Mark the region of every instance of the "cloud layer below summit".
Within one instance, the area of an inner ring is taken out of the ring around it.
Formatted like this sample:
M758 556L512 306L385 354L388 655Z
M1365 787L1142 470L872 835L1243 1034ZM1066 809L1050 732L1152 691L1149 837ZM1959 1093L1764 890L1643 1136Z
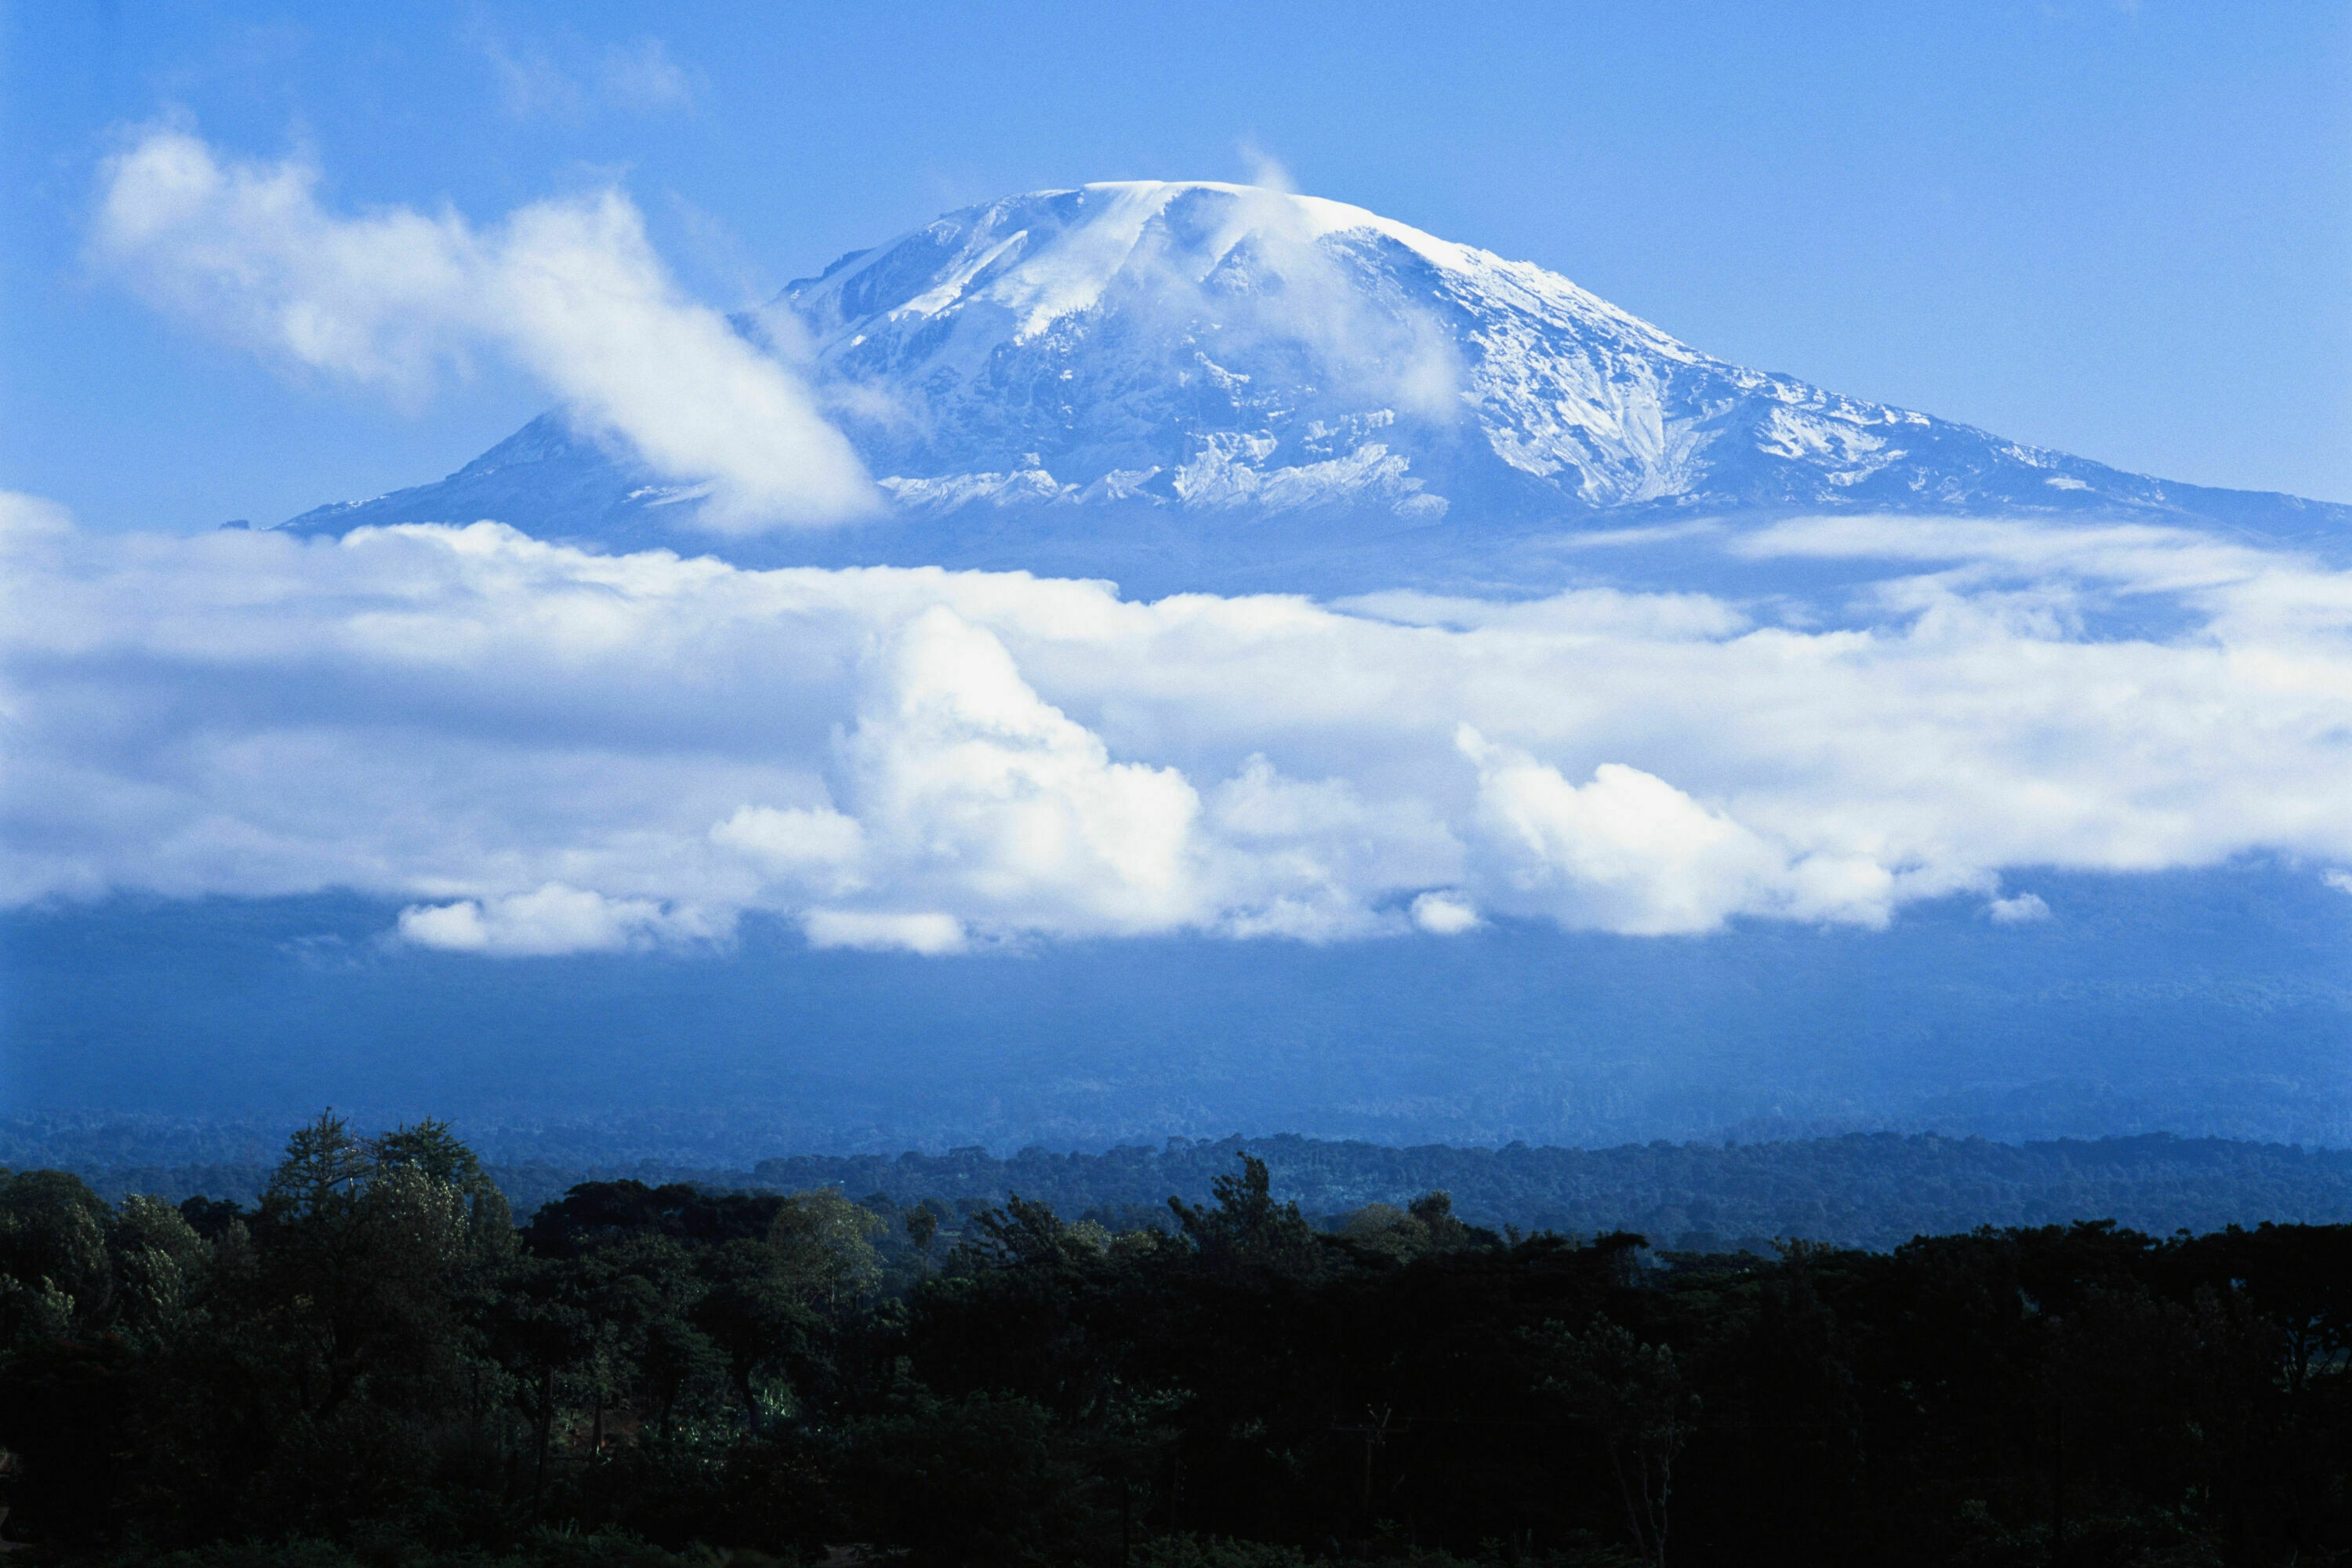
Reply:
M415 400L477 352L502 353L548 386L584 430L624 443L656 472L704 490L698 521L721 534L835 523L878 512L882 502L857 456L787 360L746 342L720 313L683 295L649 243L638 209L617 189L528 205L485 229L447 210L435 216L398 207L339 216L318 200L319 171L300 160L268 164L226 159L184 129L152 129L105 165L90 246L92 260L163 310L283 363Z
M1914 900L1965 893L2002 922L2065 918L2032 896L2032 868L2152 870L2273 853L2328 873L2352 858L2352 578L2302 560L2159 529L1842 518L1680 540L1766 575L1790 563L1878 563L1876 580L1804 605L1590 588L1512 606L1393 594L1333 607L1280 596L1124 602L1108 584L920 569L747 572L710 559L583 554L492 525L364 531L335 543L235 531L192 539L85 533L45 502L5 503L5 794L0 898L269 895L346 886L407 905L394 939L489 956L723 945L746 910L794 920L813 943L945 953L1013 941L1171 932L1338 940L1418 931L1435 941L1502 915L1631 933L1702 932L1742 918L1880 926ZM2121 603L2163 608L2164 637L2093 637L2083 628Z

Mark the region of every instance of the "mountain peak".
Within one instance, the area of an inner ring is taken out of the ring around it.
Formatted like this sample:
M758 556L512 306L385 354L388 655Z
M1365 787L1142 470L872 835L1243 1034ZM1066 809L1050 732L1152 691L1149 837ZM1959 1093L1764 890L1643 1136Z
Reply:
M1712 358L1543 268L1453 242L1349 204L1242 184L1135 181L1025 193L958 210L787 286L767 313L797 344L827 406L894 502L894 519L834 537L729 547L739 558L1019 565L1132 576L1136 556L1196 558L1173 585L1210 585L1224 564L1372 551L1401 531L1444 531L1412 547L1443 576L1496 573L1496 542L1648 517L1831 510L2179 516L2294 533L2352 519L2352 510L2174 486ZM440 485L305 515L292 527L340 531L368 521L495 519L615 546L708 544L677 530L697 493L544 421Z
M893 252L918 235L958 236L964 241L964 258L982 268L999 246L1018 247L1011 271L1038 288L1031 298L1053 318L1087 308L1139 252L1162 263L1179 259L1198 283L1240 245L1306 245L1337 234L1377 235L1398 243L1436 267L1466 271L1479 253L1353 205L1267 187L1216 182L1127 181L1021 194L944 216L886 249ZM952 291L959 280L950 276L940 284Z

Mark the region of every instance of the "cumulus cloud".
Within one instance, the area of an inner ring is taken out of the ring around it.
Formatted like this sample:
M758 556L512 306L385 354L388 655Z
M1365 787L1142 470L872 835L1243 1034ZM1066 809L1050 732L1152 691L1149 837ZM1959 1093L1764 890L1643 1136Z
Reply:
M831 808L778 808L745 805L710 830L714 844L743 853L776 879L800 883L831 895L853 892L866 884L860 868L866 858L866 837L861 823Z
M2052 912L2046 901L2032 892L2024 892L2011 897L1991 900L1985 907L1986 915L1995 923L2007 924L2030 923L2052 919Z
M1415 898L1409 909L1413 924L1421 930L1434 935L1456 935L1475 928L1482 922L1475 908L1454 894L1432 891L1423 893Z
M1700 932L1742 919L1882 925L1917 900L1966 894L1998 920L2033 915L2037 898L2000 893L2004 868L2157 869L2271 852L2327 868L2352 864L2352 579L2318 563L2175 531L1826 525L1678 542L1751 563L1840 549L1872 583L1780 616L1703 595L1582 591L1513 606L1391 595L1335 607L1282 596L1123 601L1108 584L930 569L750 571L663 552L599 557L488 525L363 530L336 542L233 531L190 539L82 533L47 502L10 497L0 514L0 899L358 889L404 907L397 934L411 944L499 955L717 945L750 910L797 922L812 944L949 954L1018 942L1180 931L1318 941L1451 936L1501 917L1632 933ZM2169 605L2163 635L2090 636L2074 628L2102 595Z
M1192 784L1176 769L1112 761L1103 740L1038 697L996 636L939 604L916 614L873 662L857 726L842 746L844 771L895 895L950 882L956 895L992 921L1033 930L1132 931L1167 929L1199 918L1193 831L1201 803Z
M1565 923L1647 935L1709 931L1737 914L1780 915L1882 924L1892 902L1893 879L1888 870L1859 856L1811 855L1797 858L1721 811L1702 804L1662 779L1622 763L1601 763L1587 784L1571 784L1557 769L1517 750L1490 743L1466 723L1457 732L1457 746L1479 769L1478 815L1496 885L1509 889L1521 907L1552 915Z
M401 938L420 947L504 957L637 950L651 946L709 942L723 937L731 922L692 909L680 910L646 899L610 899L591 891L551 882L535 890L484 900L466 900L441 905L415 905L400 911L396 928Z
M927 956L961 952L968 946L966 928L953 916L939 912L891 913L819 908L806 911L802 923L811 944L816 948L901 949Z
M1462 873L1462 842L1427 800L1414 795L1371 797L1347 777L1297 778L1284 773L1264 752L1256 752L1211 792L1205 815L1218 930L1237 936L1286 936L1317 941L1402 930L1397 911L1366 896L1367 889L1391 890L1454 879Z
M485 229L447 210L431 215L399 207L340 216L319 201L317 169L298 160L270 165L226 159L185 129L152 129L107 163L91 243L93 258L153 303L230 340L307 369L419 398L440 374L486 348L506 354L544 382L583 428L628 444L654 471L709 489L698 521L723 533L833 523L877 512L881 503L856 455L793 368L739 335L720 314L683 296L652 248L638 210L617 190L527 206Z

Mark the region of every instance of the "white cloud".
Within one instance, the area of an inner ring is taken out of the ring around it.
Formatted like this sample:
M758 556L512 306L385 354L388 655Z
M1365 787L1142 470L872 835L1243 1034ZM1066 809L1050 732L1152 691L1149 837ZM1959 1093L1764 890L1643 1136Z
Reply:
M1415 898L1411 907L1411 916L1414 925L1423 931L1436 935L1454 935L1472 930L1481 923L1476 909L1454 895L1433 891L1423 893Z
M770 875L836 893L853 891L862 884L857 868L866 857L865 836L860 823L830 808L777 808L745 805L710 830L713 843L740 851L758 861Z
M1380 907L1381 898L1404 887L1451 879L1462 873L1462 844L1425 801L1411 797L1368 800L1353 782L1343 778L1299 779L1285 775L1264 753L1255 753L1210 793L1206 818L1218 929L1236 936L1288 936L1315 942L1404 930L1396 911Z
M400 911L397 929L402 939L417 946L501 957L628 951L657 945L712 942L726 936L732 920L643 899L608 899L594 892L551 882L533 891L434 906L413 906Z
M745 910L797 921L814 943L948 952L1012 941L1185 931L1324 941L1447 930L1512 915L1626 932L1703 931L1735 919L1883 923L1916 900L1965 893L2000 907L2003 868L2158 869L2265 853L2352 865L2352 579L2302 559L2162 533L2132 541L2022 526L1940 542L1927 588L1902 556L1863 622L1801 630L1699 595L1582 595L1503 607L1387 597L1352 612L1279 596L1122 602L1107 584L935 570L749 571L665 553L597 557L489 526L364 530L337 542L234 531L187 539L81 533L46 502L5 497L0 513L0 900L145 891L264 895L344 886L404 905L407 941L497 954L718 942ZM2078 637L2067 616L2017 613L2023 579L2060 608L2093 575L2175 606L2180 629L2162 638ZM1892 529L1840 547L1890 559Z
M2039 896L2031 892L2024 892L2012 897L1991 900L1985 907L1986 915L1996 923L2009 924L2042 921L2052 918L2052 912L2047 903Z
M694 95L689 74L676 62L660 38L647 36L627 43L613 43L593 53L563 38L518 45L479 27L472 29L475 42L496 73L505 112L518 120L580 121L596 109L608 107L641 113L691 107Z
M669 54L661 38L648 36L626 44L610 44L603 53L598 74L607 95L618 105L642 111L690 105L694 97L688 75Z
M899 914L818 908L809 910L803 919L803 929L812 945L818 948L851 948L873 950L904 950L929 957L964 952L968 944L964 925L950 915L935 912Z
M1479 773L1478 816L1491 851L1495 880L1519 908L1552 915L1565 923L1642 934L1705 931L1738 914L1782 915L1884 924L1895 890L1891 874L1858 858L1793 857L1717 809L1707 807L1658 777L1622 763L1600 763L1588 784L1573 785L1556 769L1514 749L1490 743L1466 723L1457 732L1457 744Z
M1201 801L1178 770L1112 761L1101 739L1037 697L996 636L935 604L896 632L871 668L857 724L843 745L844 765L881 875L894 896L913 886L947 893L999 922L1042 931L1161 931L1198 920L1202 912L1193 829Z
M2340 869L2331 869L2324 874L2323 879L2325 885L2342 892L2352 894L2352 872Z
M878 511L881 500L846 439L824 416L812 392L788 365L741 338L719 313L684 297L651 248L638 210L617 190L527 206L480 231L457 215L390 208L352 217L333 215L318 201L318 171L299 161L269 165L226 161L185 130L154 129L107 163L91 253L153 303L235 342L315 371L387 389L413 402L479 348L494 347L541 379L584 428L627 442L655 471L710 489L698 521L724 533L833 523Z
M70 537L75 530L72 516L68 509L45 498L16 492L0 490L0 549L14 542L46 543Z

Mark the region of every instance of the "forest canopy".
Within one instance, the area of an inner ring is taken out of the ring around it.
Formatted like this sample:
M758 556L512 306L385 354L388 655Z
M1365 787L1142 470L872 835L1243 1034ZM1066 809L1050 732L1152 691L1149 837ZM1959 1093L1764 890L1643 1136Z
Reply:
M712 1560L1253 1568L1369 1557L1423 1563L2315 1563L2352 1551L2352 1226L2273 1225L2157 1238L2103 1220L1915 1237L1880 1252L1790 1241L1756 1250L1480 1226L1443 1189L1311 1219L1253 1151L1235 1151L1202 1198L1168 1197L1147 1224L1101 1205L1076 1218L1025 1194L992 1203L818 1186L767 1193L618 1179L577 1183L520 1223L472 1149L432 1121L366 1137L327 1115L295 1133L257 1198L101 1196L64 1171L0 1173L0 1538L37 1544L28 1561L209 1564L680 1563Z
M1075 1152L1032 1147L1003 1156L978 1147L896 1154L799 1154L752 1160L710 1148L690 1161L675 1137L672 1157L614 1163L607 1151L646 1133L593 1124L571 1129L489 1130L482 1168L524 1215L583 1181L622 1180L785 1194L824 1187L914 1202L1001 1205L1012 1193L1108 1224L1166 1223L1168 1195L1201 1203L1244 1150L1267 1163L1274 1190L1325 1227L1367 1203L1402 1204L1427 1191L1447 1190L1458 1213L1480 1225L1588 1235L1634 1229L1672 1247L1747 1246L1766 1253L1776 1237L1885 1249L1917 1235L2105 1216L2153 1234L2221 1229L2230 1224L2352 1222L2352 1151L2158 1134L2022 1143L1893 1132L1752 1142L1653 1142L1604 1148L1392 1146L1289 1135L1194 1141ZM0 1163L71 1170L110 1201L132 1193L256 1200L269 1183L283 1129L215 1124L65 1123L0 1119Z

